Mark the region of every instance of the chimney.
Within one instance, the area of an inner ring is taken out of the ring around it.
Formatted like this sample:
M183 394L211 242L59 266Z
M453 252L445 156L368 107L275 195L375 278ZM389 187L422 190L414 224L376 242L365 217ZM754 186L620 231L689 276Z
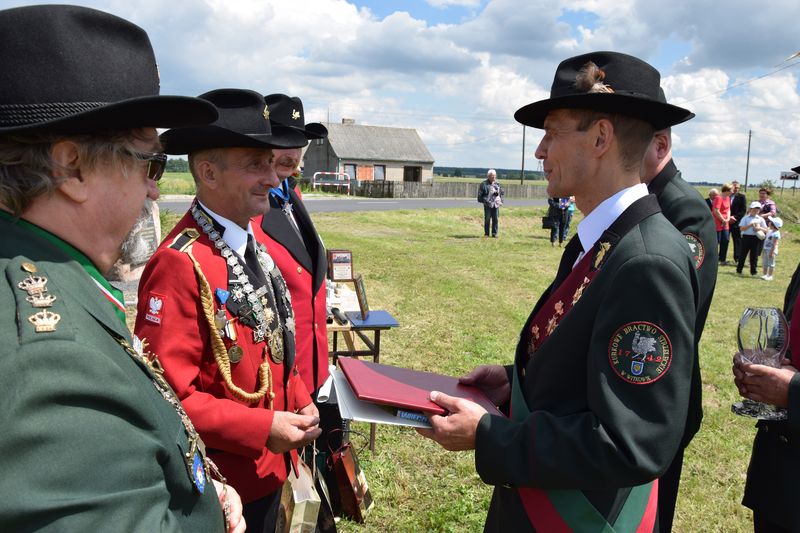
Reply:
M355 120L351 118L342 118L342 124L345 125L353 125L355 124Z

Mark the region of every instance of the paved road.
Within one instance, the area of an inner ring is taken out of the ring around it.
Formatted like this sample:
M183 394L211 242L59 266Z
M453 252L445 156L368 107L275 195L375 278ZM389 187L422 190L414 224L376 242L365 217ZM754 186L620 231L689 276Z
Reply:
M304 198L306 207L311 212L345 212L368 211L403 210L455 208L478 208L477 202L473 199L407 199L403 198L393 199L374 199L358 197L347 198L315 197L307 194ZM183 213L190 207L191 197L167 195L159 201L159 206L175 213ZM506 199L504 205L508 207L533 206L542 206L547 205L546 199Z

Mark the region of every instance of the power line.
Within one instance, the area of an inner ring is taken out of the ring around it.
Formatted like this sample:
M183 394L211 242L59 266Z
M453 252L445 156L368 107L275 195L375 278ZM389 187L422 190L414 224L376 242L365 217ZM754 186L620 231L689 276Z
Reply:
M768 73L745 80L741 82L730 85L725 88L691 100L683 101L677 103L683 104L696 102L712 96L725 93L733 89L752 83L752 82L772 76L784 70L798 66L800 62L795 62L795 63L780 67Z

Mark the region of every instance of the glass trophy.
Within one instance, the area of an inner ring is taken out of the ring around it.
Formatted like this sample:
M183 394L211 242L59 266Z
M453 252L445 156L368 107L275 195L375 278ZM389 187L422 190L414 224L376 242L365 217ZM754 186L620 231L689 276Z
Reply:
M782 312L776 308L749 307L744 311L738 325L737 340L739 351L738 358L744 362L764 365L776 368L780 368L788 347L788 324ZM788 418L787 411L782 408L747 399L732 404L732 411L738 415L765 420L784 420Z

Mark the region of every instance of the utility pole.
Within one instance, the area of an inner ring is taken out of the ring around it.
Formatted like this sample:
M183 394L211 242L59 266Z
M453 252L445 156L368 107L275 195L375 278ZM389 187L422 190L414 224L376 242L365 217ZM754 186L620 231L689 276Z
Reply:
M745 178L744 191L746 194L748 183L749 165L750 153L752 133L752 130L749 130L747 155L746 170Z
M522 152L522 159L521 168L520 181L520 185L524 185L524 180L525 158L525 141L526 127L527 126L523 125L523 129Z

